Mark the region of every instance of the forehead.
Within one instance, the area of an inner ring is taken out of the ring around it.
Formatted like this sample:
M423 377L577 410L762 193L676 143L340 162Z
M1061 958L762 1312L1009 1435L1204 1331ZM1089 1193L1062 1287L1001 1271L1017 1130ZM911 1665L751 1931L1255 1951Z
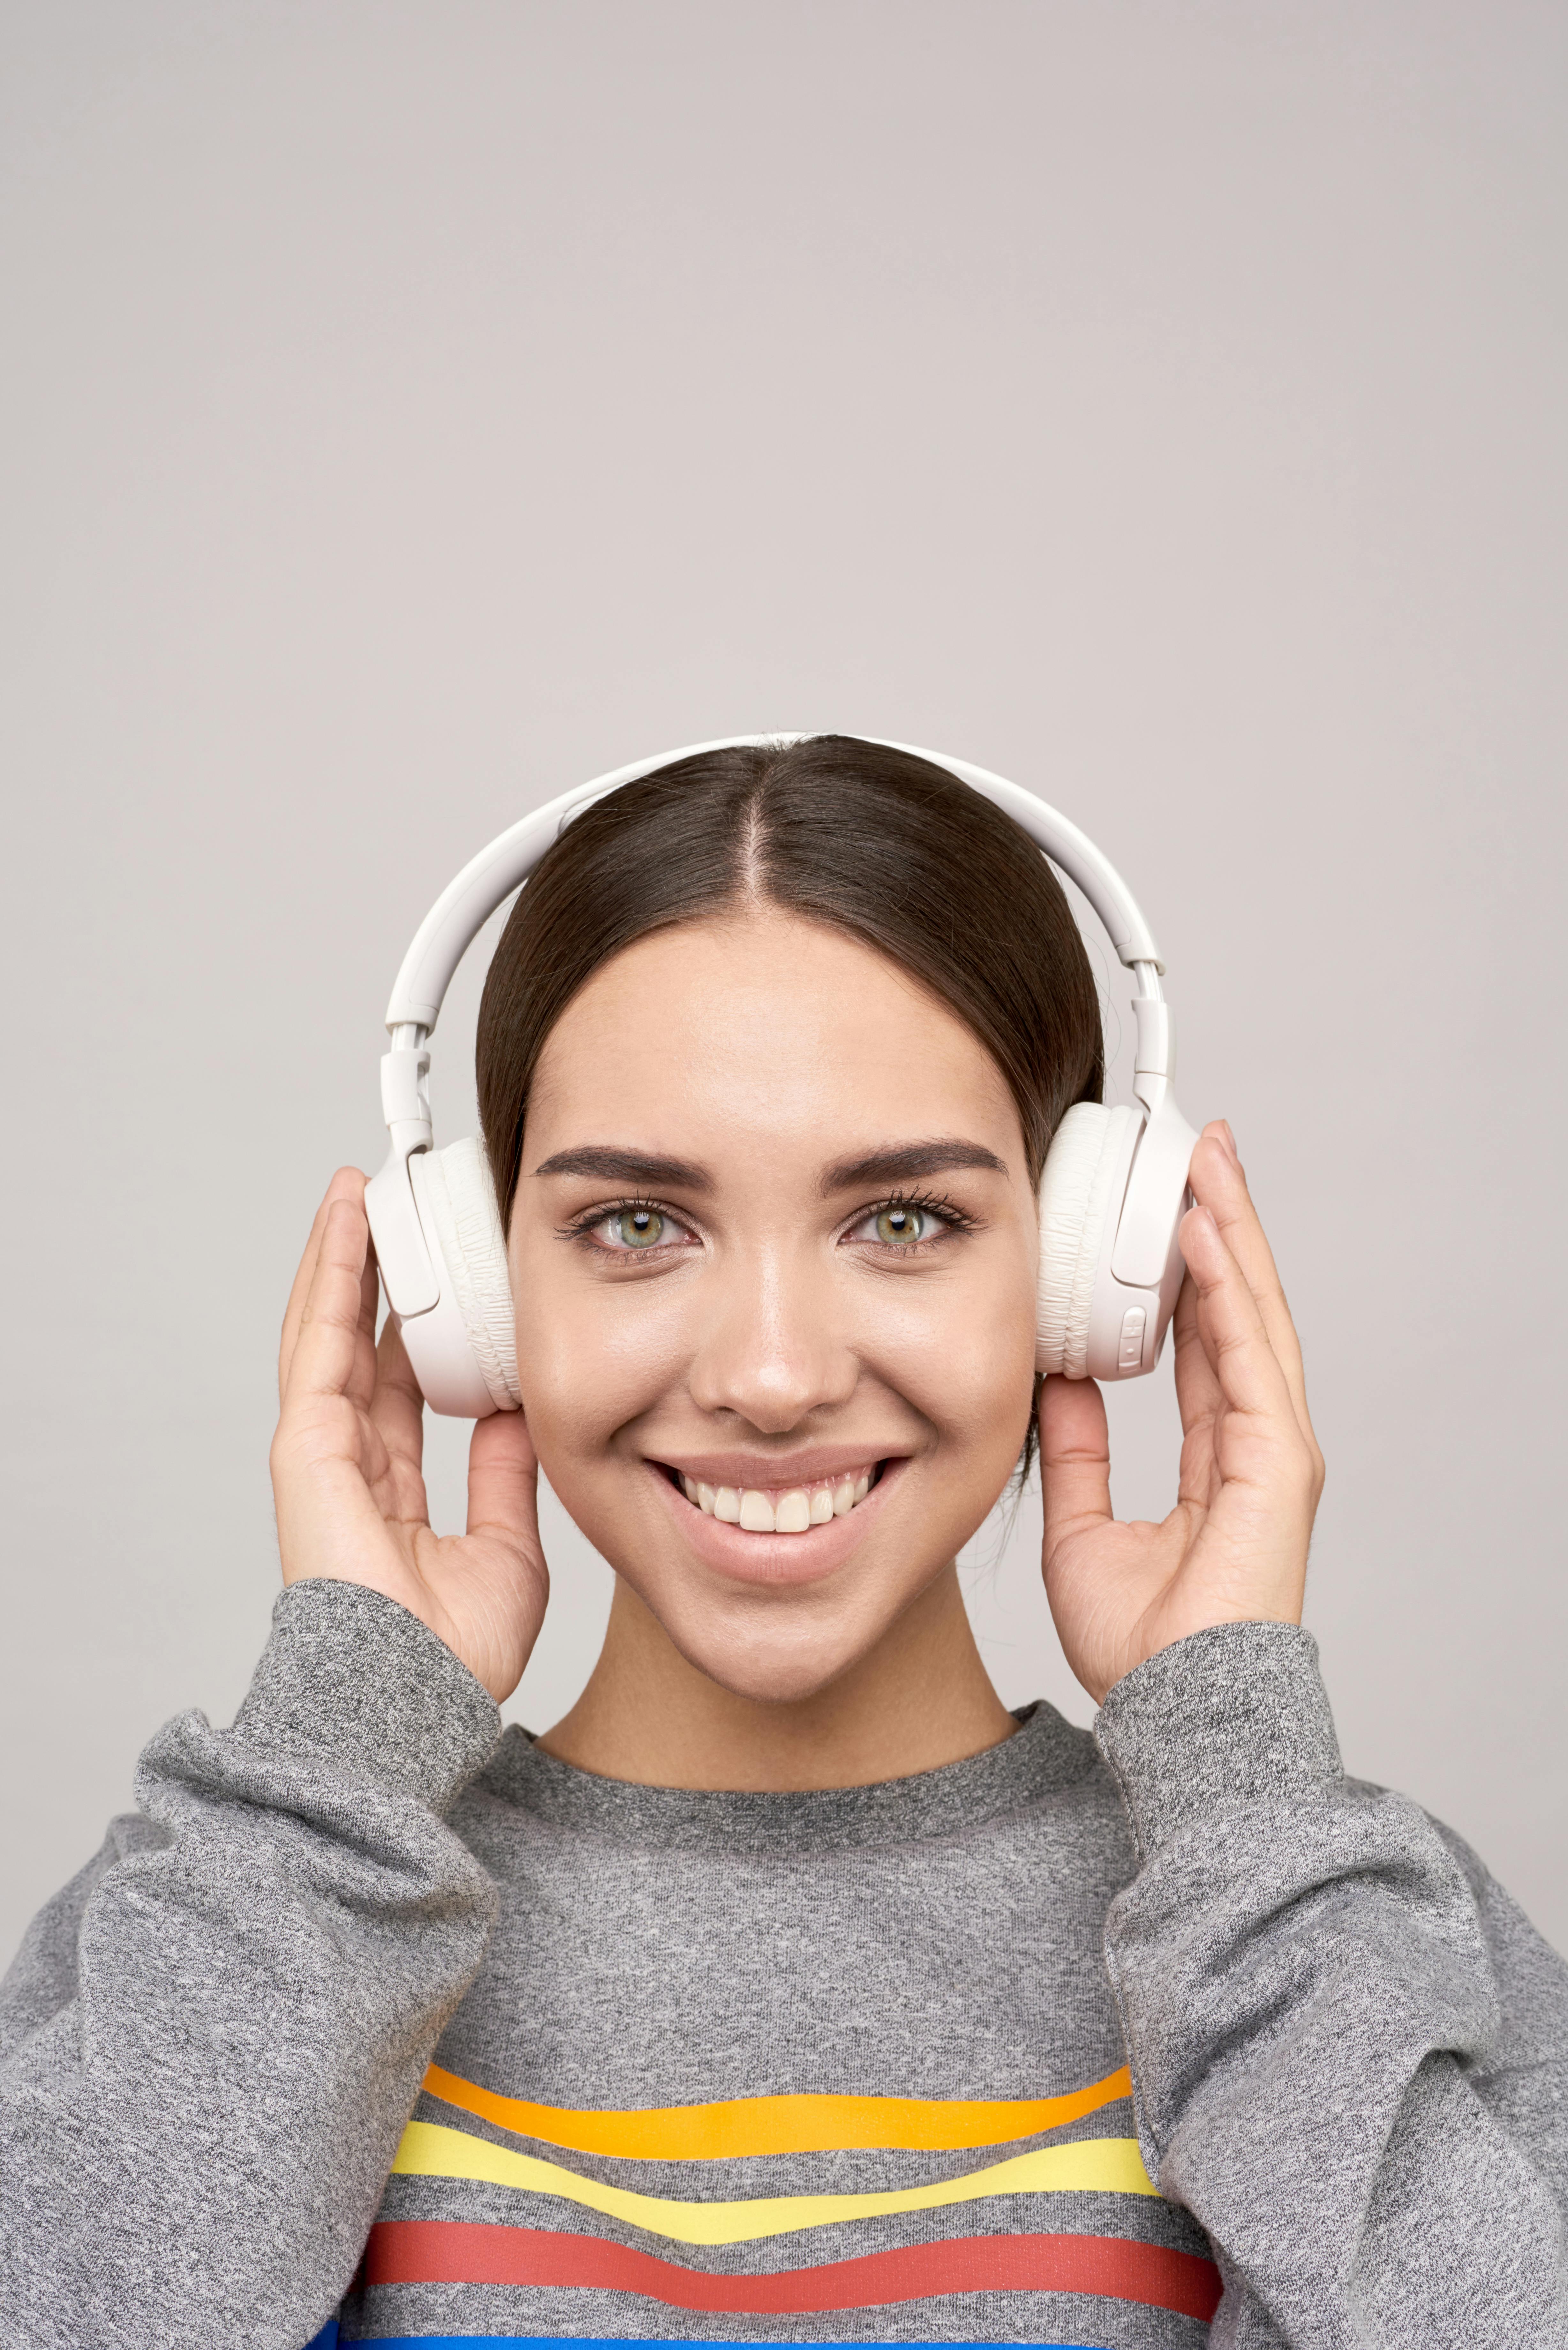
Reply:
M1023 1160L1023 1136L1011 1094L992 1057L958 1014L888 956L832 928L772 909L656 931L604 963L572 1002L545 1041L529 1100L528 1152L609 1139L675 1150L700 1136L710 1151L723 1139L784 1146L794 1138L827 1156L861 1139L884 1141L902 1134L966 1133L1010 1159Z

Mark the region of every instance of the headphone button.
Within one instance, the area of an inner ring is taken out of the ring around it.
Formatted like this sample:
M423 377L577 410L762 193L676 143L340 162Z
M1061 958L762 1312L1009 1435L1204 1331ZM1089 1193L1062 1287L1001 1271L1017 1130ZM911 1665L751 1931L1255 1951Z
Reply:
M1117 1360L1118 1370L1125 1373L1135 1373L1140 1368L1146 1322L1145 1307L1135 1305L1126 1310L1121 1327Z

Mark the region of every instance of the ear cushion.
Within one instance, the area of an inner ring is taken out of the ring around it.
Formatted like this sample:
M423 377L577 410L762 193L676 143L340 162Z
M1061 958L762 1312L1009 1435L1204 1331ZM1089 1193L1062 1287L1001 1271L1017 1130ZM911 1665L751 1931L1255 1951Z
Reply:
M1115 1170L1126 1129L1135 1114L1129 1107L1079 1103L1067 1110L1051 1143L1040 1186L1040 1244L1037 1296L1037 1368L1077 1378L1086 1377L1091 1316Z
M486 1388L499 1409L520 1408L514 1310L504 1239L486 1155L478 1138L465 1138L441 1149L420 1153L410 1161L410 1174L425 1232L438 1242L447 1274Z

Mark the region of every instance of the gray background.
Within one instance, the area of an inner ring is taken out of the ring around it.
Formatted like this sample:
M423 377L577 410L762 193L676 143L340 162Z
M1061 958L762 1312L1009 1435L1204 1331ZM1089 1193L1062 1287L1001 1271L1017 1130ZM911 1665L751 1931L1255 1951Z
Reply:
M263 1638L276 1575L265 1473L275 1325L313 1204L336 1162L376 1159L379 1017L400 953L431 898L475 847L537 800L626 758L727 730L837 723L961 752L1036 786L1086 827L1127 872L1161 935L1181 1020L1186 1110L1231 1117L1297 1305L1330 1471L1309 1600L1352 1767L1407 1787L1468 1833L1557 1941L1568 1944L1568 1708L1563 1703L1561 1019L1564 47L1558 5L1132 5L1132 0L557 0L9 5L0 16L7 1004L4 1943L94 1845L150 1730L187 1703L228 1718ZM1039 1586L1035 1506L986 1534L969 1580L1000 1688L1090 1711L1060 1664ZM607 1576L550 1508L557 1600L515 1711L540 1725L566 1703L590 1660ZM1168 1374L1113 1400L1121 1500L1163 1511L1176 1451ZM440 1035L437 1113L449 1138L468 1116L472 972ZM450 1523L460 1457L441 1429L433 1483Z

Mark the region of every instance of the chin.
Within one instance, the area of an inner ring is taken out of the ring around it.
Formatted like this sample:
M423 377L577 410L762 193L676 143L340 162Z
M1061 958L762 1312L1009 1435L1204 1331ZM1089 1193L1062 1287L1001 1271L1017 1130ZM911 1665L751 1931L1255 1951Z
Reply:
M690 1666L737 1698L754 1702L784 1706L807 1704L855 1669L880 1644L896 1609L872 1622L824 1623L818 1613L802 1609L799 1621L788 1621L790 1612L767 1623L726 1627L708 1622L682 1625L679 1610L659 1613L662 1628Z
M925 1528L926 1544L918 1549L893 1523L834 1570L809 1577L747 1580L715 1575L706 1562L684 1559L670 1546L638 1547L618 1573L687 1665L739 1700L784 1706L806 1704L851 1675L879 1649L944 1570L971 1530L967 1523L949 1529Z

